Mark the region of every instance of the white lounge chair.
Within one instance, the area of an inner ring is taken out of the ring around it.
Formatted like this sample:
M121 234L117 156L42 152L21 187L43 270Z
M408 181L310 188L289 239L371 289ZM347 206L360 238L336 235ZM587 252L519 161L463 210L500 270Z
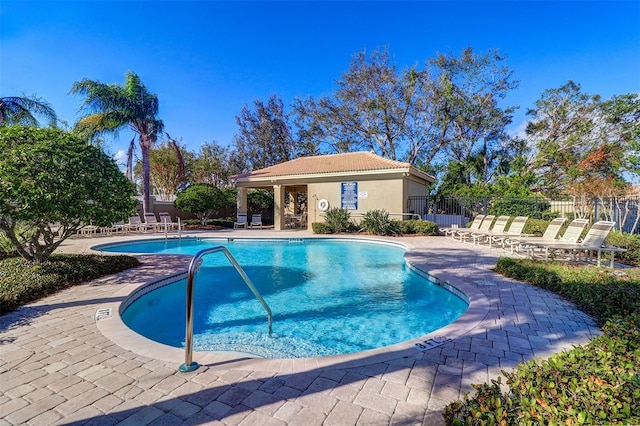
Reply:
M242 228L246 229L248 224L247 221L247 213L238 213L236 222L234 222L234 229L237 229Z
M473 238L472 235L475 234L488 231L493 223L495 216L493 215L486 215L477 229L470 228L458 230L457 234L460 238L460 241L466 241L467 238Z
M129 223L125 224L125 228L126 232L133 231L140 231L142 223L139 215L136 214L129 217L128 222Z
M489 237L489 246L491 247L493 242L499 243L504 248L505 245L508 238L512 237L516 237L523 236L522 232L523 232L525 224L528 220L528 216L516 216L513 220L509 226L509 228L501 233L497 232L491 232L491 235Z
M157 231L159 228L160 224L157 220L155 213L149 212L144 214L144 223L141 224L141 228L144 232L148 229L152 231Z
M253 214L249 226L251 228L257 228L262 229L263 225L262 223L261 214Z
M160 230L164 230L166 226L167 231L168 230L173 230L178 228L178 224L177 222L173 222L169 213L167 212L159 212L160 224Z
M557 239L560 230L566 221L566 218L562 217L563 218L554 218L547 226L545 231L541 237L531 236L523 235L525 236L509 236L505 242L505 245L509 244L512 254L514 251L520 251L520 248L526 248L527 244L531 244L551 242Z
M483 220L485 215L479 214L475 216L475 217L469 228L460 228L457 224L450 227L439 228L439 231L444 234L445 238L449 235L453 238L457 235L458 231L472 229L478 229Z
M460 237L460 242L474 231L480 229L484 221L487 216L483 215L484 214L480 214L475 217L471 223L468 228L451 228L451 238L455 238L456 235ZM490 222L494 221L492 215Z
M491 237L494 235L501 235L503 234L510 217L505 215L500 215L495 221L493 225L490 229L486 230L482 229L482 226L477 232L473 232L471 235L473 242L479 244L482 242L488 242L490 247L492 241Z
M617 247L607 246L605 243L607 237L615 225L615 222L609 221L598 221L590 228L587 234L581 242L571 244L567 243L549 243L542 246L547 249L544 258L548 260L549 251L554 251L561 250L573 253L575 260L582 253L586 255L592 251L597 252L597 265L601 266L601 256L602 252L607 252L611 253L611 268L614 268L614 257L616 252L623 252L627 250Z
M581 236L585 228L588 224L590 220L583 218L579 218L573 220L568 226L564 233L561 237L554 240L545 242L543 241L534 242L529 243L527 247L530 257L535 257L535 249L544 249L544 258L548 260L549 251L552 251L551 247L555 245L567 244L572 245L577 243Z

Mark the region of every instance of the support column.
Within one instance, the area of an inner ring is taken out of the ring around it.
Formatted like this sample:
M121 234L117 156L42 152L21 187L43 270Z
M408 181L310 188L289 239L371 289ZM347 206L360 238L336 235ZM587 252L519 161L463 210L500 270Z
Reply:
M274 185L274 230L278 231L285 229L285 191L283 185Z
M247 188L241 187L237 189L237 212L240 213L247 213Z

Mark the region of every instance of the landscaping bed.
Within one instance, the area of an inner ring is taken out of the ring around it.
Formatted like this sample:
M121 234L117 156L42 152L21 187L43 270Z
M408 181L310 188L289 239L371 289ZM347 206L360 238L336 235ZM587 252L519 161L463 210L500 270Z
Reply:
M77 255L53 255L47 260L41 263L30 262L20 257L9 257L0 260L0 315L11 311L22 305L32 302L62 289L104 276L116 273L142 264L135 257L120 255L115 256Z

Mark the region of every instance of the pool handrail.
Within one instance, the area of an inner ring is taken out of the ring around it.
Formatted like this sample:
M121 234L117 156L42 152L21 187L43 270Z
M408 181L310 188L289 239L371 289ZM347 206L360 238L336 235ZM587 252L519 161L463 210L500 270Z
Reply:
M245 272L227 248L223 246L215 246L217 247L208 248L201 250L194 256L189 265L187 278L186 309L185 363L179 366L179 371L184 372L193 371L199 367L198 363L194 362L192 358L193 354L193 301L194 277L202 263L202 259L205 255L221 251L225 254L227 258L242 278L251 291L266 310L268 319L268 329L269 337L272 337L272 314L271 310Z

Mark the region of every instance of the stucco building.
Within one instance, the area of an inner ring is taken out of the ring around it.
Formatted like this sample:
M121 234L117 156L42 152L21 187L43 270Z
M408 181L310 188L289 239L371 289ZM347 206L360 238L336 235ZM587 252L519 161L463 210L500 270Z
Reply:
M410 217L408 202L409 196L423 196L427 194L427 186L436 179L407 163L387 159L370 152L356 152L350 153L304 157L299 158L263 169L237 175L232 178L238 190L237 212L247 212L247 190L251 188L270 189L274 194L274 229L279 230L292 226L305 226L311 230L311 223L323 221L324 213L331 208L340 207L349 210L352 218L357 219L369 210L385 210L395 218ZM301 205L300 199L306 200L306 205ZM300 198L299 193L307 193Z

